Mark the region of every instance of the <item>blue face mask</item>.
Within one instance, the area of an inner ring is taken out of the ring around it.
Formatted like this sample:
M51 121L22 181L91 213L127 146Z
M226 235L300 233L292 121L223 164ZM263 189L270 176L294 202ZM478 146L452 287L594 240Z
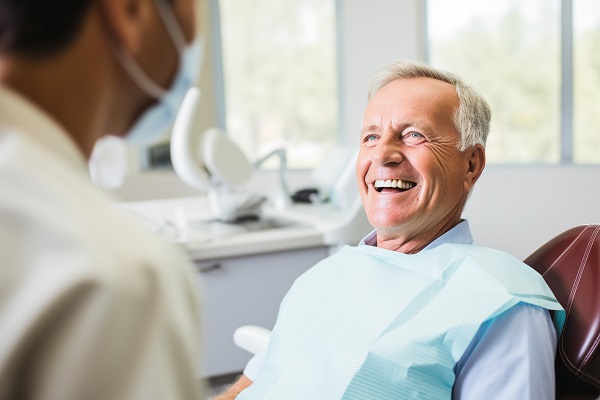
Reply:
M171 9L162 0L155 0L156 7L171 38L180 56L179 67L169 89L165 90L150 79L129 53L120 48L115 49L117 58L135 83L147 94L158 101L145 111L134 123L126 135L126 140L133 143L140 144L152 142L165 133L174 120L185 95L188 90L195 82L200 72L203 46L199 38L187 47L183 33Z

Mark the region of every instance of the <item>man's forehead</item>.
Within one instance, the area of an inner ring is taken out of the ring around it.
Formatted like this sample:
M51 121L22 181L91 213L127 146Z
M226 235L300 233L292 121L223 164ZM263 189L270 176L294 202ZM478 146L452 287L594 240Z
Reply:
M460 103L454 85L432 78L412 78L408 79L399 79L389 83L376 92L369 102L363 120L361 131L361 135L379 132L389 129L396 131L401 131L408 127L416 127L425 132L433 133L439 130L445 131L447 127L454 127L454 116Z
M368 130L381 123L378 119L387 119L388 115L402 116L403 121L417 124L427 124L427 120L431 117L436 119L441 118L452 118L460 104L454 86L448 83L431 78L411 78L392 81L380 89L369 101L363 123L363 130Z
M407 78L394 80L385 85L375 93L371 100L378 98L385 98L390 100L396 97L404 98L408 98L412 97L425 99L430 98L442 99L449 102L453 100L458 100L455 86L449 83L437 79L426 77L418 77L416 78Z

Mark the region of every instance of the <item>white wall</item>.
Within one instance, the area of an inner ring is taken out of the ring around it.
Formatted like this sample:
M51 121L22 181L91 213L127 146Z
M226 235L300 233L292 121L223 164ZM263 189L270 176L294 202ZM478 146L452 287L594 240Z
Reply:
M544 243L561 232L576 225L600 222L600 167L584 167L570 166L540 167L488 166L479 181L463 215L469 219L476 242L510 252L518 258L524 258Z

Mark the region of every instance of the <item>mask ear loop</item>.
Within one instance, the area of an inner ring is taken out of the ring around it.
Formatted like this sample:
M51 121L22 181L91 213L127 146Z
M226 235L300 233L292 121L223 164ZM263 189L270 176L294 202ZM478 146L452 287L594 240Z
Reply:
M160 100L168 93L168 89L164 89L153 81L130 54L121 47L116 45L112 45L114 53L121 63L123 67L127 70L130 76L141 89L148 95L156 100ZM179 62L181 62L183 51L186 46L185 38L177 20L171 8L164 3L166 2L159 0L154 0L158 13L168 34L172 41L179 57Z
M140 88L148 95L156 100L161 100L168 92L150 79L146 73L133 58L130 54L121 47L116 45L112 45L113 51L115 55L123 67L128 73L130 77L136 84Z
M183 32L179 24L171 7L168 6L164 0L154 0L157 10L170 37L180 57L182 56L184 50L187 45Z

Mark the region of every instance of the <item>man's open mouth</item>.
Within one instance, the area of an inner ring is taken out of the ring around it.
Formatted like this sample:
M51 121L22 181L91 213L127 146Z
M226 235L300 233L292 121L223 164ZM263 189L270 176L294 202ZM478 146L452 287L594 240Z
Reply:
M416 186L415 182L406 181L394 179L391 180L389 179L387 180L376 180L374 183L374 187L378 192L382 192L385 188L385 192L390 191L403 192L412 188Z

